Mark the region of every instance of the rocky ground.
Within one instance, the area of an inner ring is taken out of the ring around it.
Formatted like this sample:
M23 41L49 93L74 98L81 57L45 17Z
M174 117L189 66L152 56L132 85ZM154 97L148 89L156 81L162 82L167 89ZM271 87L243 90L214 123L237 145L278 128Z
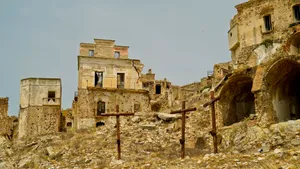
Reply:
M226 128L219 129L219 142L220 154L211 154L211 137L208 133L210 124L203 119L209 118L209 110L201 109L188 115L186 129L186 157L184 160L180 159L180 147L179 140L181 136L181 121L179 117L152 113L147 115L139 114L133 117L121 117L121 130L122 160L117 160L115 118L108 118L105 125L95 129L70 131L64 133L44 135L11 142L4 140L0 141L0 168L6 169L15 168L108 168L125 168L129 169L134 168L154 169L172 168L176 169L209 168L219 169L246 168L272 168L293 169L300 168L300 120L296 121L291 121L274 125L269 128L261 128L252 124L250 118L244 121Z

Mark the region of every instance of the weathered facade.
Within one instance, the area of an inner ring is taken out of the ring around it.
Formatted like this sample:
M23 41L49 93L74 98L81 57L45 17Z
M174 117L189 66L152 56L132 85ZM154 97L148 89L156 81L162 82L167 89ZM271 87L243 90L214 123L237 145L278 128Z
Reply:
M61 117L61 107L62 91L61 80L56 78L29 78L21 80L20 88L20 101L19 124L19 137L56 132L60 131L61 125L60 119Z
M12 138L16 137L17 133L17 131L18 119L14 116L8 116L8 111L9 105L8 103L9 99L7 98L0 98L0 136L2 136L6 137L6 138L11 140Z
M0 98L0 118L3 118L7 116L8 114L8 100L10 99L6 98Z
M125 112L149 111L149 91L143 88L143 85L141 80L142 76L142 70L144 66L139 60L128 58L128 46L123 46L115 45L115 40L95 39L93 43L80 43L80 54L78 57L78 94L75 98L73 104L75 128L95 127L97 123L101 118L99 117L102 113L115 112L115 107L118 103L120 107L120 111Z
M300 93L298 87L300 84L299 78L300 74L299 54L300 40L300 1L272 0L250 0L236 6L238 13L231 21L228 34L229 44L229 48L232 54L232 59L230 66L233 68L230 75L226 75L226 78L220 78L223 84L216 91L218 96L220 96L220 100L218 104L218 117L220 126L229 125L242 120L252 114L256 114L258 124L263 126L272 124L278 122L292 120L300 118Z

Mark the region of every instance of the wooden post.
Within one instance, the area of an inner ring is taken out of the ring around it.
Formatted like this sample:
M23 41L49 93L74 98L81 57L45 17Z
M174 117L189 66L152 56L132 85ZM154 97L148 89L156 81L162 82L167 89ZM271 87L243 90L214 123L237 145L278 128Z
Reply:
M118 159L121 159L121 146L120 142L121 144L120 139L120 121L119 117L121 116L117 115L116 117L117 131L117 143L118 149L117 147L118 151ZM119 114L119 105L116 105L116 113Z
M211 133L213 137L214 153L218 153L217 140L216 122L215 107L215 103L214 101L211 105L211 109L212 125L212 131ZM211 91L210 96L211 96L211 100L212 100L216 99L214 97L214 93L215 92Z
M115 116L116 118L117 134L117 144L118 160L122 159L121 158L121 146L120 131L120 116L131 116L135 114L133 113L119 113L119 105L116 105L116 114L101 114L102 117L109 116Z
M180 142L181 144L181 158L184 158L185 156L185 124L186 116L186 112L184 112L186 111L182 112L182 138ZM185 108L185 101L183 101L182 104L182 110L186 109Z
M181 149L181 158L183 159L185 156L185 127L186 113L188 112L198 110L195 108L185 109L185 101L183 101L182 104L182 109L180 110L171 112L171 114L177 114L181 113L182 115L182 128L181 126L182 130L181 130L182 132L182 138L180 139Z
M219 97L217 98L214 97L214 91L211 91L210 93L210 97L211 101L207 103L204 104L203 107L208 107L206 106L211 105L211 113L212 127L212 131L210 131L211 136L212 134L213 139L214 153L218 153L217 140L217 136L216 123L215 106L215 102L219 100L220 99Z

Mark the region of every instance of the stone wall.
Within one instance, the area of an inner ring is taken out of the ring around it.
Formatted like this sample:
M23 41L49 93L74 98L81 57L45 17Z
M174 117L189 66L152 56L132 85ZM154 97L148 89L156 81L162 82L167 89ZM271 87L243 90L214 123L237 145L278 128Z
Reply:
M233 48L229 48L232 52L232 60L235 65L239 65L238 68L244 65L253 66L260 64L263 58L267 58L271 55L275 53L277 49L282 47L284 48L286 44L293 35L299 28L295 20L293 10L293 5L300 3L296 1L277 0L279 1L267 0L252 0L236 6L238 13L232 20L230 24L232 29L228 32L229 42L230 44L237 39L235 38L231 40L231 36L233 36L235 32L230 32L234 27L238 27L238 36L236 44L238 44ZM269 32L265 29L265 25L264 16L268 16L267 15L271 16L272 28ZM254 49L256 52L252 53Z
M18 119L15 117L9 117L8 114L8 103L9 99L7 98L0 98L0 136L4 136L8 138L8 139L12 139L14 135L14 132L17 132L15 128L15 126L17 126Z
M32 107L22 108L20 109L19 124L19 138L26 136L30 137L35 135L42 134L51 133L60 131L60 121L61 113L60 106L30 106Z
M8 98L0 98L0 118L3 118L8 116Z
M103 86L101 87L108 88L117 88L117 73L124 73L124 88L131 89L142 89L142 84L139 79L144 65L138 60L122 59L117 59L101 58L93 57L79 56L78 59L79 63L78 78L78 87L80 88L95 87L95 72L103 72Z
M97 112L97 103L100 101L105 102L105 113L116 113L116 104L119 104L119 112L150 112L150 101L149 94L147 90L141 90L119 89L113 89L91 88L86 89L78 89L78 94L77 111L75 117L76 122L74 123L77 125L76 128L95 127ZM135 110L138 106L139 110Z
M25 108L29 106L33 106L54 105L61 105L61 80L56 78L29 78L25 79L22 79L20 85L20 104L21 108ZM55 92L55 99L53 102L49 102L48 99L48 91Z
M62 94L61 80L56 78L29 78L21 80L20 93L20 100L19 123L19 138L26 136L30 137L35 135L42 134L51 133L60 131L61 127L61 102ZM50 97L49 92L56 93Z
M120 54L120 58L123 59L127 59L128 57L128 46L125 46L115 45L115 40L101 39L94 39L94 42L96 43L81 43L80 46L80 55L83 56L89 56L89 51L92 50L94 51L94 57L109 58L114 58L114 52L118 52Z

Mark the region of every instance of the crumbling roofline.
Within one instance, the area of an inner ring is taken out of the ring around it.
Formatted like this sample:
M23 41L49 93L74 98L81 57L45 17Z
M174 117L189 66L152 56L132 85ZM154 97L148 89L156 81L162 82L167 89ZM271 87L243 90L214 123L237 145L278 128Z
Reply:
M115 40L107 39L99 39L95 38L94 41L102 41L111 42L115 42Z
M28 80L57 80L61 81L61 79L59 78L39 78L33 77L29 77L27 78L21 79L21 81Z
M117 45L113 46L116 48L127 48L128 50L129 46Z

